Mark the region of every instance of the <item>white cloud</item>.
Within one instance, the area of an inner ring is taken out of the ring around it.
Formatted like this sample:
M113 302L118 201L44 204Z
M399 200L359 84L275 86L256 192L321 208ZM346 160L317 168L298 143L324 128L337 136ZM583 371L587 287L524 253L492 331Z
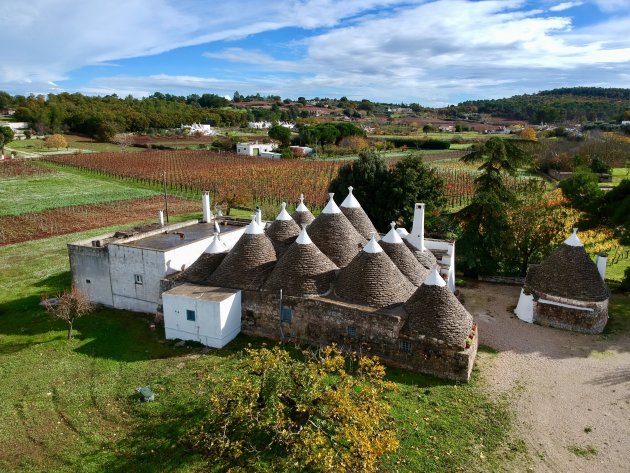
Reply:
M330 27L342 20L379 5L387 5L404 0L347 0L338 4L332 0L287 0L268 2L249 0L232 0L228 2L181 0L106 0L78 2L74 0L2 0L2 18L4 27L0 29L0 44L16 46L3 49L0 71L0 84L30 79L43 82L61 80L67 77L69 72L84 66L160 53L181 47L228 39L235 39L262 32L291 26L306 28Z
M630 8L630 0L592 0L594 4L596 4L602 11L607 12L612 12L621 10L625 10L627 13Z
M549 8L550 11L555 12L559 12L563 11L583 5L585 3L582 1L570 1L568 2L564 2L553 6Z

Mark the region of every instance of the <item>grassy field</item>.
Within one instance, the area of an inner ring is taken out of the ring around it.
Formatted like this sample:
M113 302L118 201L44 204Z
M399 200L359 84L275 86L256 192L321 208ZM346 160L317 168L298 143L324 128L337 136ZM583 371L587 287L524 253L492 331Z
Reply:
M118 144L98 142L92 138L76 135L64 135L67 142L68 148L59 150L52 148L47 148L44 140L35 138L28 140L21 140L10 142L9 147L18 151L22 151L30 153L45 154L57 154L61 152L67 153L82 152L117 152L122 150ZM145 149L128 146L121 151L130 152L141 152Z
M53 294L70 283L66 242L95 235L112 229L100 229L86 232L0 248L0 270L6 282L0 288L0 471L136 472L151 471L223 471L221 464L214 461L208 463L193 452L189 452L179 440L203 418L205 396L229 376L238 376L233 364L246 344L260 345L264 341L240 336L226 350L208 350L177 348L163 339L162 331L151 332L148 318L123 311L101 309L76 323L76 339L67 343L65 326L49 318L38 304L41 293ZM383 472L513 471L524 466L525 455L522 443L510 437L510 417L506 404L490 401L485 395L477 372L468 386L398 370L388 370L388 378L396 383L397 391L389 395L401 443L401 451L384 460ZM134 395L135 387L150 385L157 395L154 403L141 404ZM490 361L491 354L481 353L480 358Z
M157 195L157 191L142 188L104 177L90 176L79 173L58 170L54 173L32 176L22 176L0 180L0 216L11 215L18 215L28 212L37 212L47 209L75 205L100 203L118 201Z

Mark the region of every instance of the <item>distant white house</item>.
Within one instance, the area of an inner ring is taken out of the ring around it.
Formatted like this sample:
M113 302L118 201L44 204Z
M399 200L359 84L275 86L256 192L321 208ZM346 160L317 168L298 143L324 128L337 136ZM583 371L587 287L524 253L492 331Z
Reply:
M250 122L248 123L248 127L254 129L268 129L272 127L273 125L274 124L268 121L259 121L257 122ZM295 128L295 124L294 123L286 122L278 122L279 125L289 129L293 129Z
M181 125L180 129L184 130L188 129L190 134L197 134L205 136L214 136L218 134L210 125L204 124L194 123L191 125Z
M237 154L251 156L261 156L265 153L271 153L276 146L275 144L271 143L261 143L257 142L249 142L237 143L236 150Z
M438 129L441 132L453 132L455 129L455 127L451 125L442 125L444 126L439 126Z
M630 125L630 120L626 120L628 121L621 121L621 125L624 126L628 125L629 127Z

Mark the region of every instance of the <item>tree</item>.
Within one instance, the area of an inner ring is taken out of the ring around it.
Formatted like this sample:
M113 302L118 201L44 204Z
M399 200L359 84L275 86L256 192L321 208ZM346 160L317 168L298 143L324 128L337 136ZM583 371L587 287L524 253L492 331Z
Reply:
M482 144L474 146L472 151L461 158L462 162L469 163L482 162L478 169L482 173L475 180L477 191L482 192L491 191L501 193L506 196L507 192L503 180L503 174L514 175L518 168L530 162L531 158L514 140L506 140L496 137L492 137Z
M425 124L422 129L425 134L426 134L433 131L434 129L433 125L429 123L430 124Z
M14 138L14 134L13 130L9 127L5 126L0 126L0 155L4 156L5 149L5 145L11 142Z
M570 230L577 222L579 218L579 213L565 206L566 201L560 190L550 191L531 191L518 197L517 203L507 209L507 229L501 257L505 270L518 272L525 276L530 262L535 261L540 261L545 257L565 239Z
M594 212L596 209L603 195L603 191L598 186L599 177L587 168L581 167L576 170L569 179L561 182L559 186L574 208L588 212Z
M210 396L207 418L200 427L192 432L189 442L194 449L207 456L214 466L220 465L222 471L293 471L328 472L373 472L377 470L377 462L382 455L397 451L398 445L389 405L381 398L392 387L384 380L385 370L375 357L352 356L347 360L335 346L322 348L316 353L305 352L306 361L294 360L286 350L277 346L271 349L246 349L247 357L237 365L239 373Z
M424 163L421 154L410 154L399 160L390 172L388 182L383 184L386 193L389 197L387 208L394 212L394 219L405 227L411 228L415 210L415 203L420 202L426 203L427 226L431 227L431 220L440 214L447 202L445 196L445 183L435 170ZM387 213L381 212L382 218L377 219L377 228L386 228L388 222L392 221Z
M504 179L505 174L514 175L518 168L529 161L529 155L512 141L507 141L497 137L492 137L482 145L476 146L473 151L460 159L464 162L482 162L478 169L482 172L475 180L475 194L470 204L458 212L458 217L462 225L462 234L458 242L458 252L465 269L473 274L494 274L501 268L502 250L509 226L507 212L516 201L515 195L505 186Z
M61 148L65 148L68 146L66 140L64 136L60 134L55 134L48 136L45 141L46 141L46 146L50 148L54 148L58 149Z
M343 165L339 170L337 175L331 182L329 186L329 192L334 192L341 200L348 192L348 186L354 187L353 193L360 203L365 211L377 228L385 229L391 220L393 209L388 208L386 197L386 184L389 180L389 170L386 162L380 154L372 150L365 150L360 152L356 161ZM377 224L385 218L385 225ZM388 215L383 218L383 212Z
M281 147L286 148L290 146L291 142L292 135L291 131L287 128L281 125L275 125L270 128L268 132L268 136L273 139L280 141Z
M129 133L118 133L113 137L112 141L120 146L121 151L124 151L125 148L133 143L133 134ZM185 129L188 130L189 132L189 129Z
M537 136L536 132L533 128L529 127L528 127L521 130L520 134L519 134L522 139L527 140L533 141L537 140Z
M47 312L55 318L65 321L68 325L68 329L67 340L73 339L73 326L76 320L92 312L94 307L89 300L86 294L75 286L70 289L64 291L54 299L43 299L43 304Z

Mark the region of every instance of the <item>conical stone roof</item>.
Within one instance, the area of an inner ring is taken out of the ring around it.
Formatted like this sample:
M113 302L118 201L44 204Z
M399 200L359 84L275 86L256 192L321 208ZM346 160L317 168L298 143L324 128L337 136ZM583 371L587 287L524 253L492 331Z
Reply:
M609 290L599 273L596 265L586 252L581 242L577 236L577 228L573 234L539 265L533 265L529 267L525 285L532 290L541 292L545 294L574 300L599 302L608 299L610 295Z
M363 236L366 240L370 238L372 233L376 234L376 238L379 239L378 234L374 226L356 198L353 194L353 188L351 185L348 189L349 193L345 200L341 204L340 208L343 213L348 219L361 236Z
M333 194L330 194L330 198L328 203L319 216L309 225L308 229L310 237L317 247L339 267L344 267L357 255L366 241L356 230L341 211L332 198Z
M304 228L297 239L287 250L279 260L263 287L264 290L275 291L282 289L284 295L297 296L322 295L328 291L335 277L335 273L338 268L329 258L320 251L310 239Z
M226 246L220 239L221 238L216 232L211 243L195 262L183 271L173 278L174 281L187 282L195 284L207 284L212 274L224 259L227 254L228 250Z
M408 318L400 333L415 339L421 335L443 341L447 345L454 348L464 349L473 324L473 318L450 290L435 267L432 272L403 306L408 315Z
M272 270L277 260L275 250L271 241L265 234L261 226L253 219L244 233L211 276L209 280L210 285L221 287L241 289L259 289Z
M278 257L295 241L300 232L300 228L288 213L286 210L286 203L283 202L281 211L275 220L269 225L265 231L266 234L272 241Z
M308 225L312 223L315 219L315 218L309 210L304 204L304 195L300 193L300 202L295 211L291 216L298 226L302 226L303 223Z
M420 286L431 271L426 268L417 260L413 254L405 244L395 228L395 222L391 222L391 229L380 241L380 245L394 263L402 273L410 282L416 286Z
M380 308L404 302L413 294L415 287L398 269L376 241L373 236L362 251L344 268L339 271L335 285L335 293L341 298L353 303Z
M437 264L437 259L430 250L426 249L424 251L420 251L405 238L403 241L410 250L419 263L427 269L432 270Z

